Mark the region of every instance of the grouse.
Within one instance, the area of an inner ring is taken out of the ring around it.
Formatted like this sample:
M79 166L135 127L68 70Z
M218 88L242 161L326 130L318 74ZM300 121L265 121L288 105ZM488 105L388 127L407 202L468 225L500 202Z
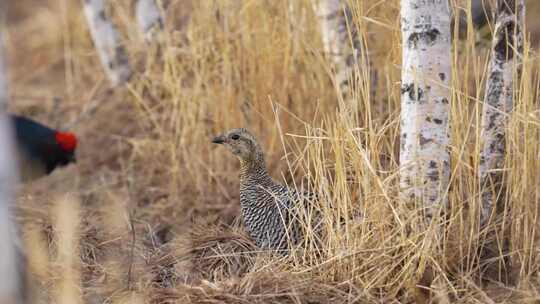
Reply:
M261 147L255 138L245 128L231 130L213 139L213 143L223 145L239 158L241 164L240 173L240 200L242 216L246 229L255 242L257 246L263 249L276 250L286 254L292 246L298 245L303 238L301 215L297 212L300 205L304 206L306 202L316 200L315 194L307 192L301 193L275 182L268 173L265 164L264 154Z
M77 145L77 139L74 134L66 132L57 131L28 118L16 115L10 115L10 119L13 124L13 129L15 136L15 140L18 163L22 182L27 182L49 174L54 170L59 167L65 166L76 161L75 152Z

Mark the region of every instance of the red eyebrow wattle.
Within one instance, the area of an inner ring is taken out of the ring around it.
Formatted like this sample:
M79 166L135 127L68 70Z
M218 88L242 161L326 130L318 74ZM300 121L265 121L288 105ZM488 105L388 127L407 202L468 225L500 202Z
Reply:
M55 137L57 142L63 150L68 151L74 151L77 145L77 140L76 136L72 133L64 132L57 132Z

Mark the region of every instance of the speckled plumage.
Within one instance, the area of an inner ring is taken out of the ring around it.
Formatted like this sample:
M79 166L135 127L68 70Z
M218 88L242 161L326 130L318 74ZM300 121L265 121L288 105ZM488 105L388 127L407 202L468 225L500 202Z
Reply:
M264 153L254 137L244 129L234 129L214 139L214 143L225 144L241 161L240 178L240 201L243 220L247 230L258 246L264 249L287 251L291 245L298 245L303 236L301 220L302 216L297 212L299 204L304 206L304 202L314 199L315 195L311 193L299 193L276 182L271 178L267 171L264 159Z

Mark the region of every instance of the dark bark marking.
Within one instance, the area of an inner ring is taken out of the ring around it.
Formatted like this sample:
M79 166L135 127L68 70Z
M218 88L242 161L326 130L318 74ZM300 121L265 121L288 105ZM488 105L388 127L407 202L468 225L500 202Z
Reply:
M445 104L449 104L449 102L447 98L443 98L441 99L434 99L433 102L437 104L440 103Z
M488 104L492 105L500 100L500 97L502 93L502 84L503 82L502 77L502 73L499 71L492 71L491 74L490 79L489 79L487 100Z
M490 130L501 124L497 121L497 119L500 115L500 113L496 112L494 112L489 116L488 121L489 122L487 128L487 130Z
M426 176L430 181L434 182L438 181L440 177L439 176L439 172L437 170L433 170L433 171L428 172Z
M500 38L494 48L495 55L497 60L504 61L508 61L512 59L514 55L513 46L514 48L514 37L515 25L513 21L505 24L501 27L500 32L496 34Z
M401 89L401 93L402 95L408 93L410 100L419 101L423 99L424 91L420 88L416 88L414 83L410 83L408 84L404 84Z
M356 59L354 55L355 54L351 54L347 55L347 56L345 61L347 66L354 66L355 64Z
M425 137L421 134L419 134L419 144L422 146L428 143L433 142L433 139L427 138Z
M103 21L106 21L107 20L106 15L104 11L105 10L101 10L100 12L99 10L98 17L99 19Z
M128 64L128 57L126 52L124 48L120 45L116 46L115 52L117 56L117 60L121 65L125 65Z
M431 29L424 31L411 33L407 40L408 42L409 47L416 48L418 47L419 42L423 42L423 43L428 45L432 45L436 42L434 41L440 36L441 32L437 29Z
M412 182L410 177L408 176L407 176L404 181L406 184L410 186L411 184L412 186Z
M482 166L485 162L485 156L483 155L480 156L480 161L479 161Z
M163 18L159 18L157 21L157 22L159 29L163 29L164 27L164 23L162 19Z
M403 151L405 147L406 137L407 139L407 133L403 133L401 136L400 145L401 151Z
M501 142L494 141L490 143L489 148L490 153L492 154L496 152L502 154L504 154L505 150L504 147Z
M421 7L424 6L441 4L443 0L417 0L415 3L414 0L411 4L411 7L416 9Z
M439 125L442 124L443 120L436 118L432 118L431 116L427 116L426 119L427 122L432 122Z
M439 77L441 81L443 81L447 78L446 77L445 73L439 73Z

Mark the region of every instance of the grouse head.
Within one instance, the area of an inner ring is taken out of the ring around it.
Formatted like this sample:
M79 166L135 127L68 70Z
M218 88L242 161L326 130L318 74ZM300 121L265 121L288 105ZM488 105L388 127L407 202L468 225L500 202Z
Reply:
M264 161L263 153L261 148L254 136L249 133L246 129L242 128L236 128L228 131L216 137L212 141L213 143L218 144L224 145L231 153L239 158L243 162Z

